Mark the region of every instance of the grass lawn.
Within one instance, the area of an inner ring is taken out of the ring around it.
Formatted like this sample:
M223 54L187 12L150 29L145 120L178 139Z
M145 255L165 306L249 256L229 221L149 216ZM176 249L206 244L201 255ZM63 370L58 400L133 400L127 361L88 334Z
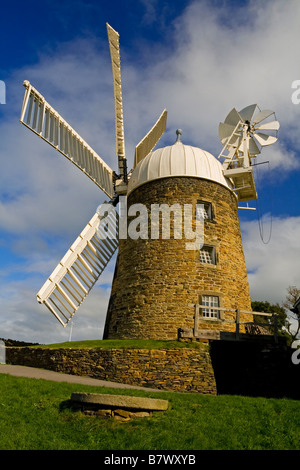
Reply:
M31 347L38 348L51 348L55 349L62 348L76 348L80 349L93 348L116 349L130 348L135 349L162 349L185 348L199 348L203 347L203 343L199 342L188 342L160 340L121 340L118 339L114 340L96 340L74 341L54 344L36 345Z
M210 396L191 394L114 389L15 377L0 373L0 450L257 450L291 450L300 448L300 403L294 400L257 398L233 396ZM151 418L139 418L124 423L93 416L87 416L79 412L72 411L68 406L71 392L82 391L96 393L110 393L154 397L168 399L170 406L166 412L155 412Z

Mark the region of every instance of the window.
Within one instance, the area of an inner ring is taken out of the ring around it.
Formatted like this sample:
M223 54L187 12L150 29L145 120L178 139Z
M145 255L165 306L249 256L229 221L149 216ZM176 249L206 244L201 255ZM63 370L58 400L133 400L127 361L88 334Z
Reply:
M202 313L203 317L208 318L220 318L220 311L209 307L219 307L219 297L217 296L203 295L201 297L201 305L207 306L207 308L202 308Z
M200 249L200 262L202 263L215 265L216 263L216 258L215 247L206 245L202 245L204 246Z
M205 220L213 220L213 215L212 204L209 202L201 201L197 201L196 212L196 216L199 217L203 218Z

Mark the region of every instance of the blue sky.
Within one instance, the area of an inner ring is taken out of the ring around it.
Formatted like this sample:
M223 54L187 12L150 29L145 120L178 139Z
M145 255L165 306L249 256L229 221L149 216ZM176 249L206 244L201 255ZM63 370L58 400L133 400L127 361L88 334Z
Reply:
M183 129L183 143L200 147L217 156L221 149L217 127L234 106L239 110L250 104L257 103L261 109L273 109L281 125L278 143L264 150L257 161L270 163L256 167L259 211L239 211L251 296L255 300L283 301L289 284L300 287L299 257L300 239L299 179L300 173L300 106L292 102L292 81L299 80L300 4L298 0L209 1L195 0L173 1L155 0L41 1L7 1L1 7L1 46L0 79L6 84L6 104L0 104L0 337L45 343L69 340L70 328L64 329L47 310L36 302L36 293L104 199L104 195L94 184L57 152L19 123L24 90L23 81L28 79L111 167L116 169L112 77L106 30L106 21L120 33L127 165L132 166L135 146L148 131L165 107L168 111L167 130L158 146L170 145L175 141L177 128ZM112 261L74 318L72 339L101 339L114 265ZM263 227L263 238L260 234L259 226Z

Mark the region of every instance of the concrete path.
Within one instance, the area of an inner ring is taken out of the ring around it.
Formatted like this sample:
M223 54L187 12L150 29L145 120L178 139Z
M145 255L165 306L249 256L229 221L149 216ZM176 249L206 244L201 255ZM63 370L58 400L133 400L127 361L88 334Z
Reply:
M43 379L52 381L74 383L86 385L106 387L117 388L135 389L147 391L163 391L161 390L123 384L96 379L89 377L78 376L56 372L48 370L24 366L4 364L0 364L0 373L8 374L19 377L23 377L39 379Z

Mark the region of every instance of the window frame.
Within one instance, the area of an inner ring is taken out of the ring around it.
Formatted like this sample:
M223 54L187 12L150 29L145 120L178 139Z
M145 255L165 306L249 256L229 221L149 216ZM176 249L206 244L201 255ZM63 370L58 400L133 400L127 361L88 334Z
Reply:
M206 265L212 266L216 266L217 264L217 254L216 247L213 245L204 244L200 249L199 251L199 255L200 263ZM209 257L210 255L211 262L203 261L201 258L201 252L203 253L204 251L209 252Z
M203 205L204 213L207 214L207 217L204 216L204 222L208 221L209 222L215 222L215 213L213 203L210 201L202 200L202 199L196 201L196 218L197 216L197 205ZM206 209L207 207L208 209L208 210Z
M224 297L222 292L208 289L204 289L199 291L198 296L198 304L202 306L202 300L203 296L214 296L219 298L219 318L213 317L206 317L202 315L202 310L203 309L199 308L199 321L210 322L222 322L225 317L224 318L223 301L223 297Z
M205 302L209 302L209 305L207 305L207 308L201 307L200 309L201 313L200 318L203 320L210 320L217 321L222 319L222 315L221 310L210 310L210 307L216 307L221 308L222 300L220 296L215 293L206 293L206 292L199 295L199 305L205 305ZM211 299L217 299L217 305L215 305L213 300L211 303ZM207 314L205 314L204 310L208 310ZM204 300L205 297L209 299L210 300Z

